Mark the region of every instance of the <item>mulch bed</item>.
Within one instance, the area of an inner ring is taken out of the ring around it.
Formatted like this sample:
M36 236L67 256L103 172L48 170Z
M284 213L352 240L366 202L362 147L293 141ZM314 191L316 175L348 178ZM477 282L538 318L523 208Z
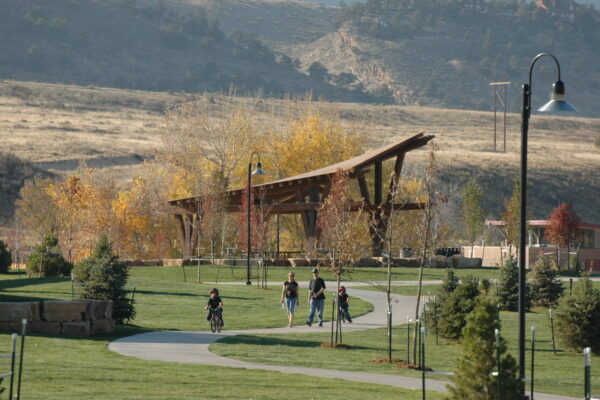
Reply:
M391 358L393 359L385 358L378 358L374 359L369 361L369 362L378 364L383 363L404 363L405 361L401 359L397 358Z

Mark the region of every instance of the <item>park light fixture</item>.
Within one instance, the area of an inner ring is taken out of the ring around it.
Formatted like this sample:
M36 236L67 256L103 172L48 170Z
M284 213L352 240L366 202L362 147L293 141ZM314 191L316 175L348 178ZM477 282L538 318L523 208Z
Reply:
M259 154L256 152L252 152L248 166L248 174L247 199L247 278L246 285L251 285L250 277L251 269L250 263L251 253L251 207L252 175L264 175L266 174L262 167ZM256 169L252 172L252 160L255 154L258 159Z
M519 286L518 303L519 325L519 374L521 398L528 399L525 393L525 339L526 285L526 246L527 228L526 224L527 208L527 158L528 128L531 109L531 92L533 67L540 58L547 57L552 58L555 62L558 72L558 80L554 83L550 101L537 110L541 112L552 112L577 111L574 107L566 101L565 92L565 86L561 79L561 74L560 65L556 57L549 53L541 53L536 56L531 63L529 70L529 82L523 85L522 123L521 130L520 210L519 245Z

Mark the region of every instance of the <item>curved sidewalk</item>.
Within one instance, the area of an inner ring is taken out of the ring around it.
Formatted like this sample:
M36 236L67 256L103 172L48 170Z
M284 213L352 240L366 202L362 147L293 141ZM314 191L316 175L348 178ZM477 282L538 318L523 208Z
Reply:
M117 353L146 360L164 361L191 364L213 365L226 367L268 370L292 374L300 374L318 377L343 379L351 381L380 384L417 390L421 390L421 379L396 375L302 367L260 364L236 360L214 354L209 351L210 344L224 337L245 334L262 334L310 332L321 330L326 331L332 327L327 321L321 329L315 324L311 327L304 326L277 328L226 331L219 334L202 331L158 331L135 335L119 339L109 344L108 349ZM373 304L373 311L362 316L354 318L354 323L344 325L344 332L385 327L387 304L384 292L352 289L351 294ZM414 314L416 299L406 296L393 295L393 324L397 325L406 322L406 316ZM445 392L448 382L426 379L426 390ZM539 400L576 400L570 397L536 393L535 398Z

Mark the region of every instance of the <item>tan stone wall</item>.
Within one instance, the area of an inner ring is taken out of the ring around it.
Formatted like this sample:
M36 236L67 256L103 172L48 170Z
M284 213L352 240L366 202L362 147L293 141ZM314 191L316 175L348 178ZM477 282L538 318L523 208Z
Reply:
M87 336L114 332L115 323L112 317L112 300L81 300L79 301L51 301L29 302L0 302L0 331L20 331L22 318L28 319L27 332L44 333L54 335L79 336Z

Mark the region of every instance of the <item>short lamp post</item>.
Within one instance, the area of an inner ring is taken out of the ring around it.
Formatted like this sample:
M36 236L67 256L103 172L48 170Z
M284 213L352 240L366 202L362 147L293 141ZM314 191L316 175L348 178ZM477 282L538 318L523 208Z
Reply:
M251 264L250 266L251 258L251 203L252 195L251 197L252 185L251 181L252 179L252 175L265 175L265 173L262 169L259 153L253 152L250 157L250 160L248 166L248 174L247 199L247 278L246 285L251 285L250 277L251 273ZM256 155L258 159L256 169L252 172L252 160L254 155Z
M540 112L550 112L577 111L574 107L566 101L565 94L565 86L561 79L560 64L554 55L547 53L541 53L536 56L531 63L529 71L529 78L528 83L523 84L523 93L521 137L520 204L519 251L519 292L518 299L519 321L519 376L520 382L521 398L526 399L525 390L525 323L526 301L526 238L527 234L526 217L527 213L526 209L527 205L526 191L527 187L527 159L528 125L531 111L532 77L533 68L537 61L544 57L550 57L555 61L558 72L558 80L554 83L550 101L537 110Z

